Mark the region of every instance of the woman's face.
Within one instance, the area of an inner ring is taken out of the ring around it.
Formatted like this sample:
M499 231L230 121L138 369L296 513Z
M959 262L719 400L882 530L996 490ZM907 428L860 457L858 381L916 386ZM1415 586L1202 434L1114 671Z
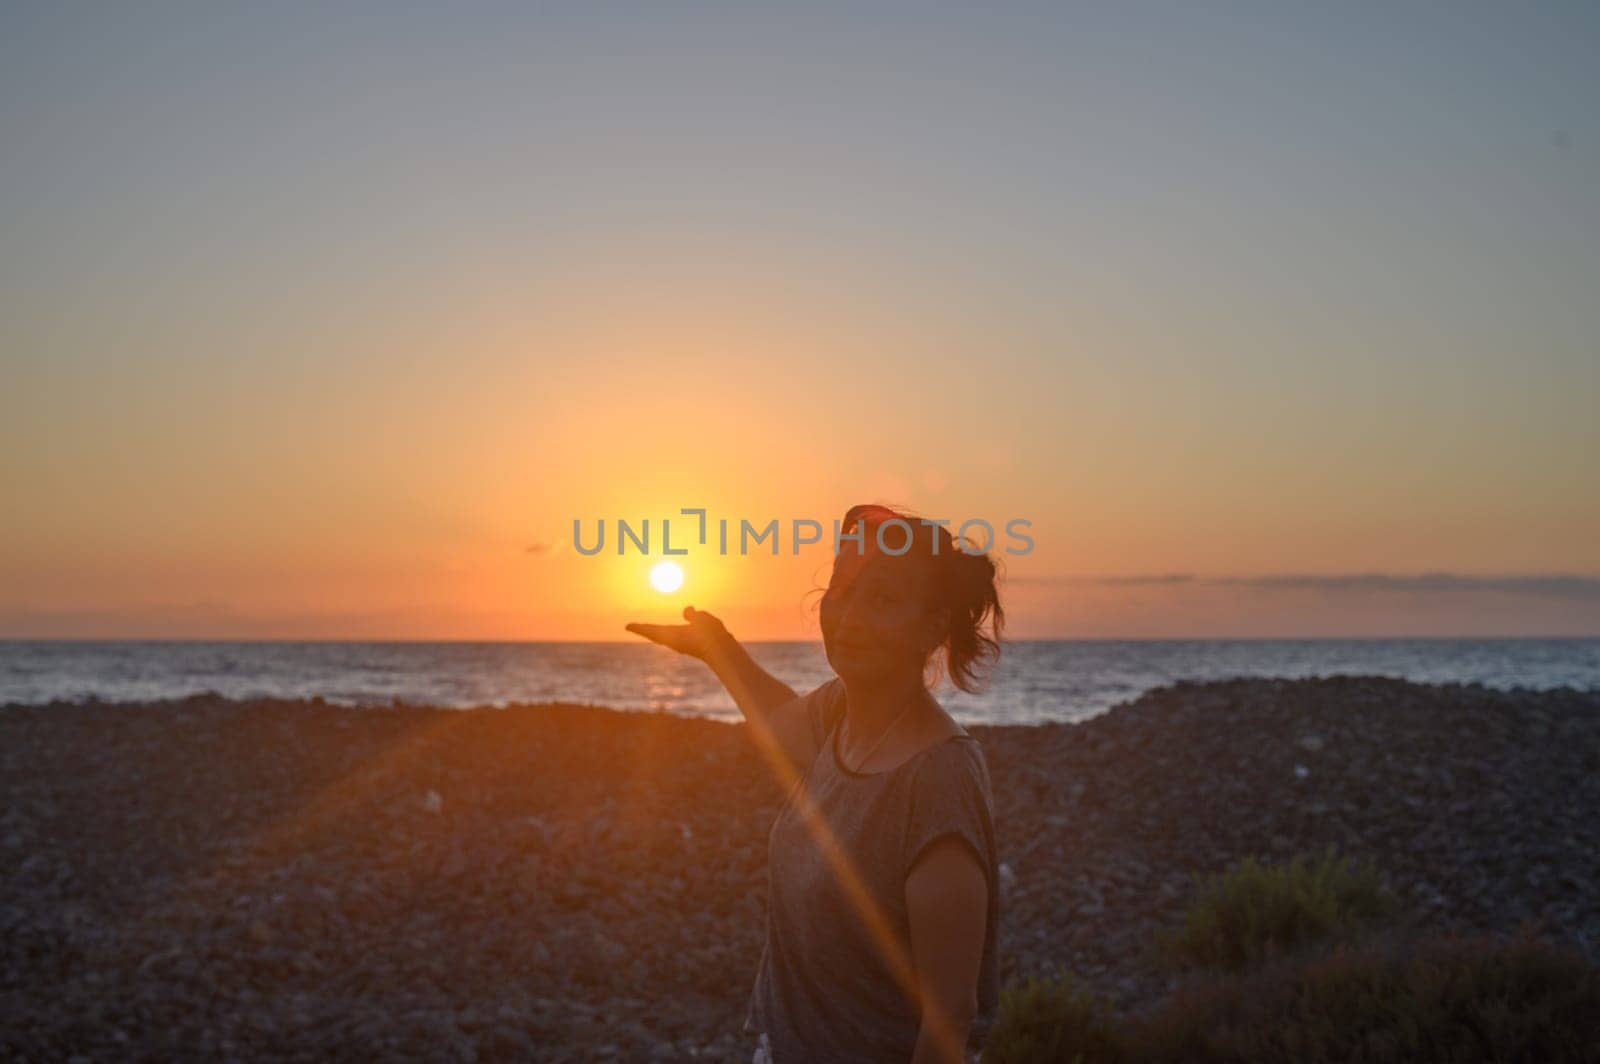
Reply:
M927 610L926 573L923 563L912 555L883 555L870 547L864 556L847 549L836 556L832 577L820 607L823 639L829 663L840 676L881 676L898 672L920 676L928 655L942 638L941 616Z

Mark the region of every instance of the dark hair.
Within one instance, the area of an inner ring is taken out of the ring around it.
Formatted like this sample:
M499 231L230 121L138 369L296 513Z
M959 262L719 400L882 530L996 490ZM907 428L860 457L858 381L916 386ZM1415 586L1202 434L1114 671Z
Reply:
M942 648L944 668L955 687L970 694L982 689L1001 652L1000 642L1005 620L996 582L1001 570L990 554L972 550L978 545L965 536L960 544L943 525L926 524L914 513L879 504L859 504L848 509L840 526L840 534L856 532L858 525L867 536L876 536L878 527L894 518L905 522L912 532L910 547L905 556L922 555L929 567L929 609L949 608L950 622L943 640L935 652ZM901 541L892 530L884 535L884 542L898 550ZM847 543L840 550L852 549Z

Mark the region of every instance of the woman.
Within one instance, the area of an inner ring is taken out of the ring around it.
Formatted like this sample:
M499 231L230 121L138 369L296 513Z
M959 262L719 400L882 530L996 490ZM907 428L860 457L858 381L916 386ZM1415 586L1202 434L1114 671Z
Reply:
M761 1034L756 1062L901 1061L959 1063L975 1057L998 1006L998 867L990 780L982 746L947 714L928 689L940 663L963 691L976 689L979 668L996 660L1004 617L997 595L995 565L988 555L962 550L945 529L882 506L855 506L841 524L842 541L819 612L826 657L837 675L802 697L762 669L713 615L687 606L684 625L628 624L628 630L708 663L729 690L788 793L770 833L767 938L744 1026Z

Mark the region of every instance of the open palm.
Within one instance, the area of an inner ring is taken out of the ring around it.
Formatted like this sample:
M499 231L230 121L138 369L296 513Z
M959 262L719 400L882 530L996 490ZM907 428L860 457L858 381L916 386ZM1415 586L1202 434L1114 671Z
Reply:
M626 630L681 653L704 660L716 648L730 637L724 623L711 613L697 610L692 605L684 607L683 616L688 624L668 625L633 622L626 625Z

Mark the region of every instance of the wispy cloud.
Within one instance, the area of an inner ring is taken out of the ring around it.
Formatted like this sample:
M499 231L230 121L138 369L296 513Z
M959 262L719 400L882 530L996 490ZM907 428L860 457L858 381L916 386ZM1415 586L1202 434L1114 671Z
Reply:
M1074 575L1007 578L1007 583L1012 586L1025 585L1055 586L1078 584L1111 585L1161 585L1193 582L1197 579L1194 574L1182 573L1164 574L1100 575Z
M1291 575L1217 578L1217 583L1238 584L1261 588L1304 588L1330 590L1420 592L1481 592L1588 600L1600 598L1600 577L1570 574L1468 575L1446 572L1432 572L1413 575L1365 573L1322 575Z
M1453 573L1440 571L1412 574L1356 573L1332 574L1284 574L1241 576L1202 576L1184 573L1116 575L1073 575L1012 578L1007 582L1013 586L1050 586L1089 585L1107 586L1212 585L1264 590L1317 590L1331 592L1493 593L1586 601L1600 600L1600 576L1566 573L1487 575Z
M444 602L421 602L414 606L364 610L329 610L325 612L257 610L216 600L187 603L150 603L98 608L56 608L23 602L0 602L0 639L344 639L475 638L497 626L511 632L519 619L515 614L464 610Z

